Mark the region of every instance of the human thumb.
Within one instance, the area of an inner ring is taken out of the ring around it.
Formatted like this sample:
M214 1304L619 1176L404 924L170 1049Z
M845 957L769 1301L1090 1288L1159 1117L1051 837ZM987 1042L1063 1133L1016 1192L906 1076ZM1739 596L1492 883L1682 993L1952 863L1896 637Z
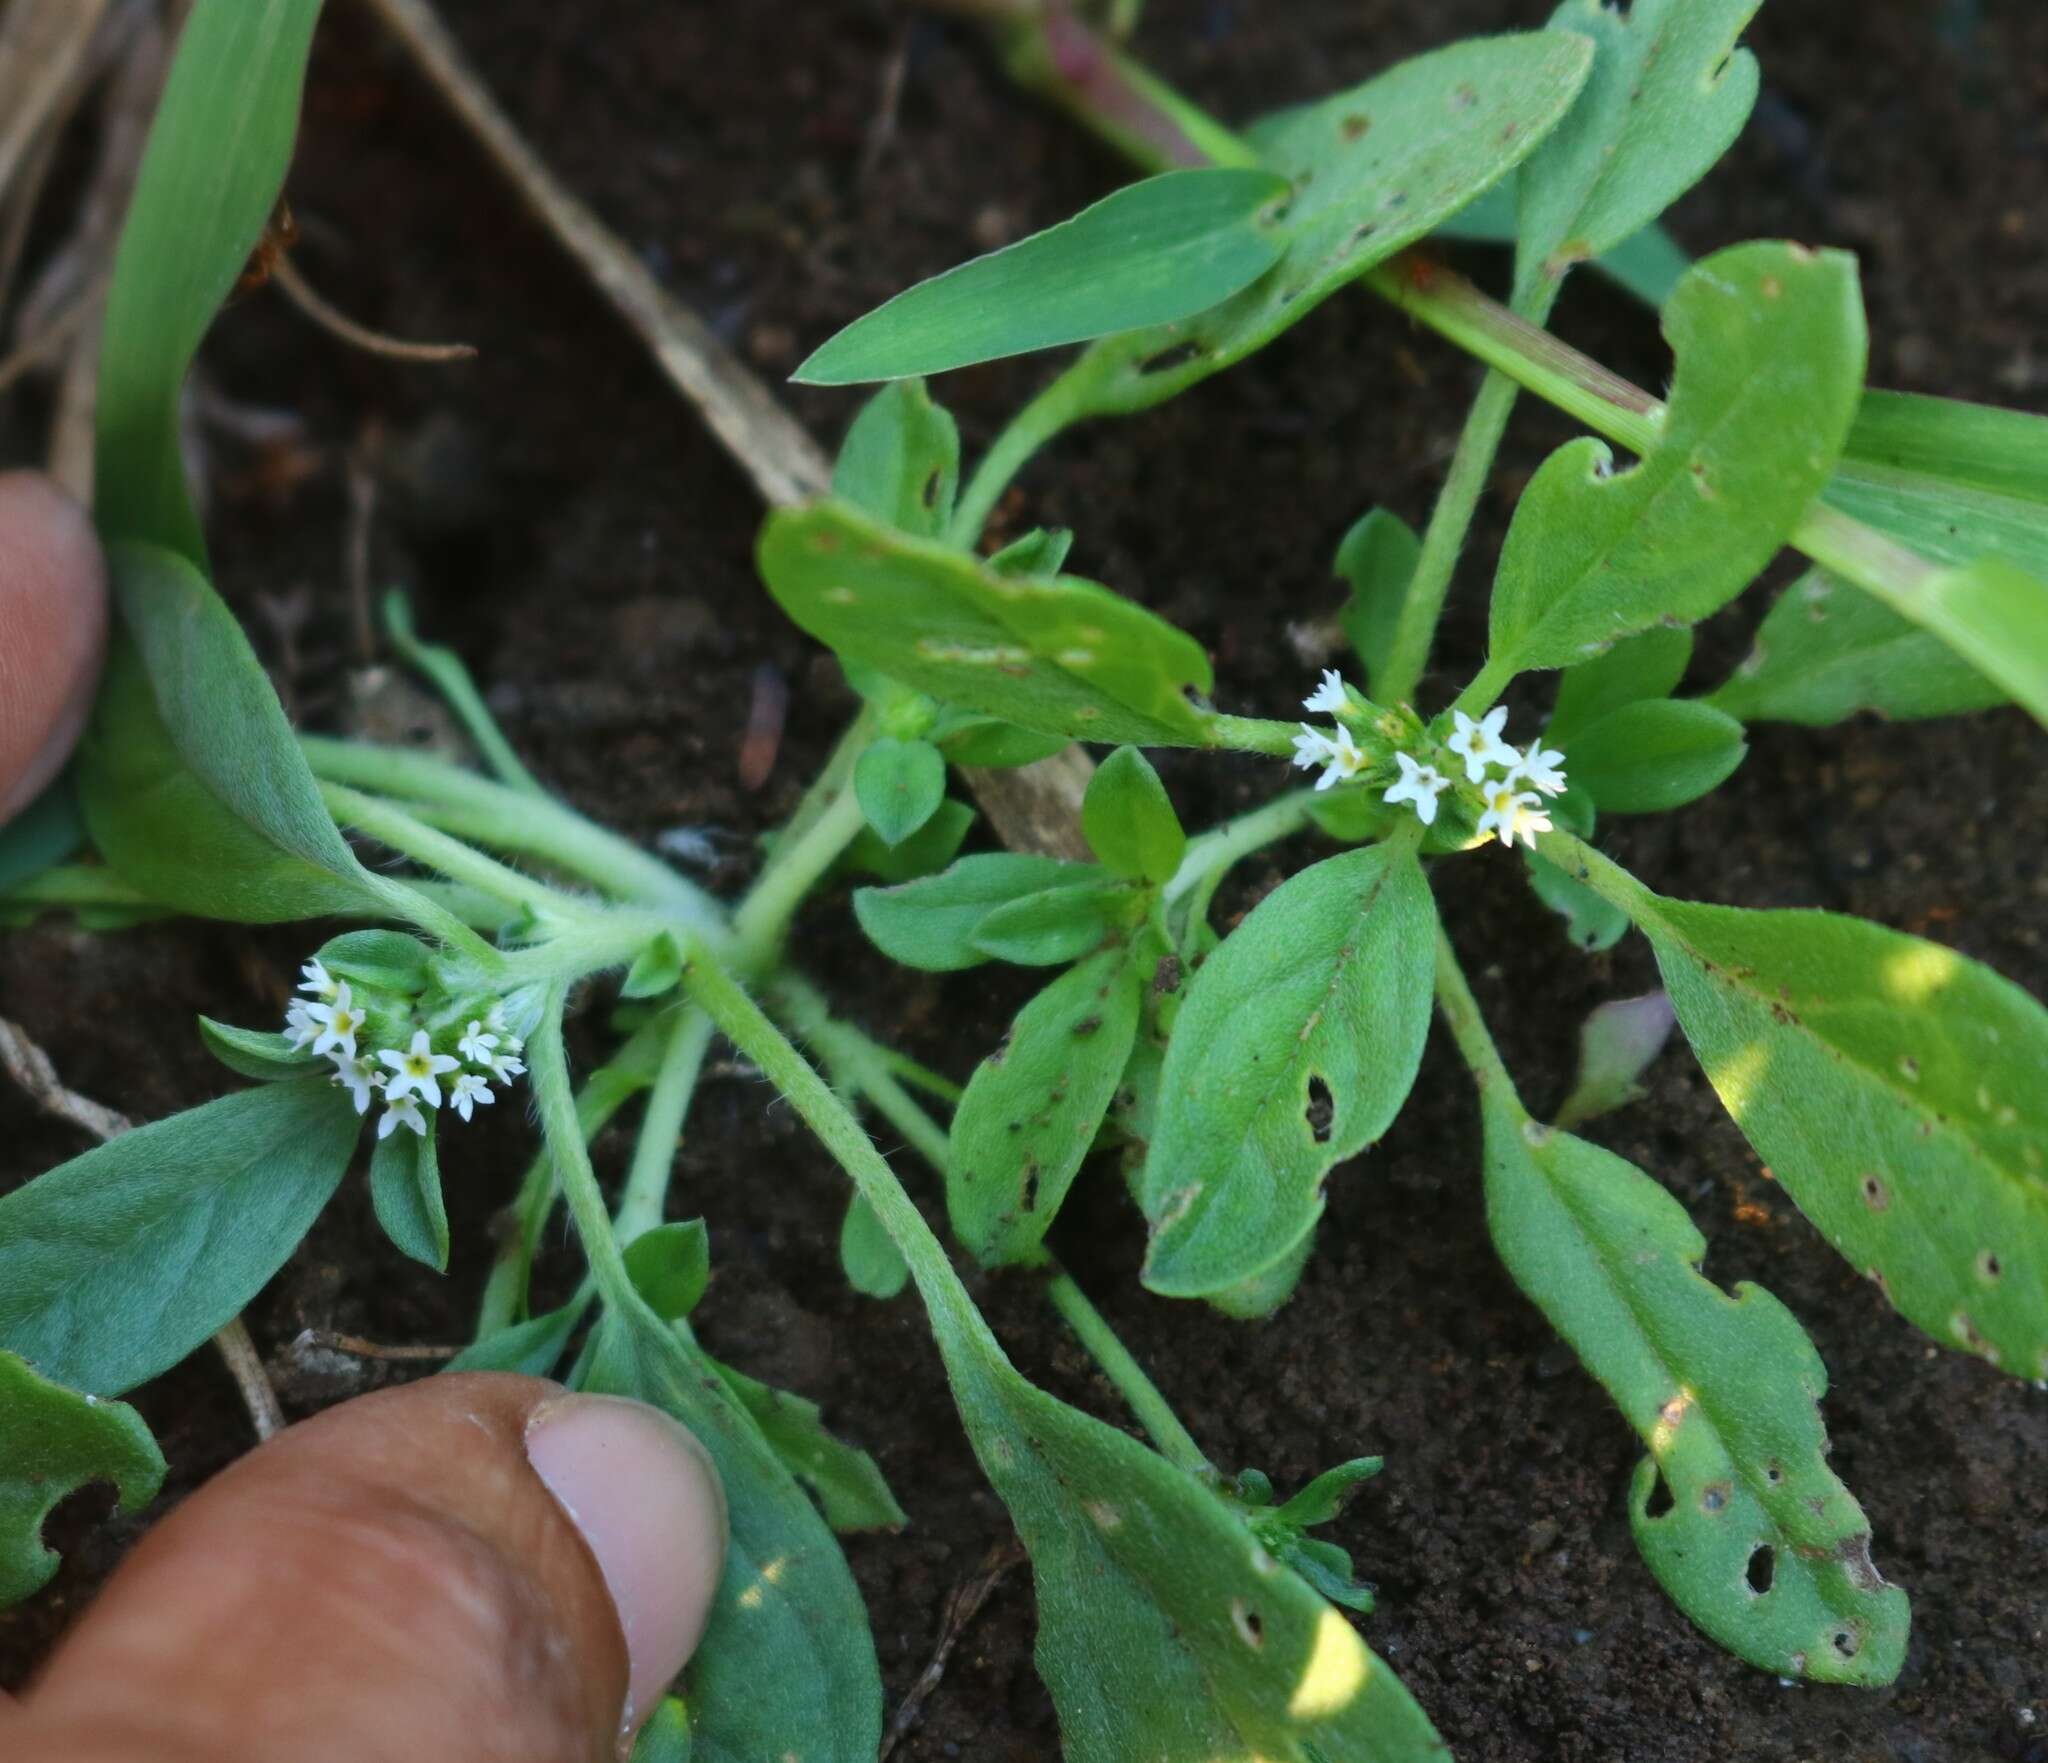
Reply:
M206 1485L142 1541L66 1640L18 1713L0 1712L0 1755L32 1763L412 1763L575 1763L614 1758L698 1643L723 1563L725 1507L714 1469L693 1437L657 1410L618 1398L572 1395L537 1379L482 1373L446 1376L360 1398L287 1430Z

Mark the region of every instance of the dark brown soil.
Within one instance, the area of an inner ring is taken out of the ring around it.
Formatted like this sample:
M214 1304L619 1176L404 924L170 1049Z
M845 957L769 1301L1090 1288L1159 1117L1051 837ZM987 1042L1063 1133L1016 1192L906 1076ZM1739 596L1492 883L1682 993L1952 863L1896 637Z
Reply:
M1783 1686L1708 1645L1666 1602L1631 1546L1622 1495L1639 1448L1496 1265L1478 1206L1476 1113L1457 1061L1435 1045L1406 1114L1377 1151L1343 1175L1301 1294L1276 1322L1249 1328L1147 1297L1134 1282L1139 1232L1109 1170L1077 1194L1060 1240L1080 1276L1219 1462L1262 1466L1284 1487L1361 1450L1388 1463L1337 1531L1381 1596L1365 1628L1467 1761L2048 1758L2048 1595L2041 1572L2048 1395L1926 1344L1785 1205L1682 1051L1655 1067L1651 1099L1595 1129L1670 1185L1707 1235L1712 1276L1764 1282L1806 1320L1831 1370L1834 1462L1871 1512L1880 1565L1914 1594L1915 1638L1898 1687L1879 1694ZM238 306L207 352L218 391L303 418L304 447L216 445L213 530L222 579L306 720L335 726L354 649L344 559L346 452L374 461L378 570L415 588L424 627L464 651L541 777L632 836L709 828L735 886L848 713L844 689L753 583L749 488L354 7L325 25L293 189L306 272L348 310L400 333L479 342L474 367L405 370L344 353L271 295ZM446 0L449 19L537 145L675 288L772 377L843 322L918 276L1073 211L1121 174L1066 124L1013 95L969 38L873 0L772 5ZM1758 234L1843 243L1863 254L1877 382L2042 408L2048 274L2048 11L2022 0L1782 0L1756 26L1767 91L1750 135L1674 223L1696 250ZM1422 519L1474 382L1467 365L1363 296L1337 300L1250 366L1134 423L1082 433L1031 470L1008 517L1074 525L1077 564L1184 624L1214 651L1227 706L1284 715L1310 673L1294 632L1334 609L1324 563L1345 524L1375 501ZM1615 852L1661 889L1750 905L1828 905L1936 937L2048 992L2048 740L2008 711L1952 724L1758 730L1749 762L1712 801L1670 819L1613 826ZM890 1473L914 1521L905 1535L851 1541L893 1705L924 1668L946 1598L1010 1532L967 1451L913 1298L878 1306L849 1295L835 1265L842 1180L754 1078L722 1074L704 1088L681 1161L675 1206L710 1218L719 1274L701 1323L717 1352L812 1397ZM172 924L104 940L49 926L0 944L0 996L79 1088L138 1116L159 1116L230 1087L193 1040L144 1027L200 1011L260 1023L279 1010L305 937ZM524 1123L503 1109L447 1160L459 1249L446 1282L399 1259L354 1183L249 1316L298 1414L385 1377L297 1372L283 1347L308 1324L404 1342L461 1339L486 1262L484 1224L524 1162ZM1231 117L1334 88L1453 35L1533 23L1545 8L1499 0L1152 0L1142 41L1162 69ZM1442 866L1444 909L1515 1071L1534 1102L1559 1096L1582 1014L1654 982L1639 943L1590 961L1573 953L1503 859ZM829 897L804 920L803 959L875 1030L961 1077L1025 992L1014 974L933 979L888 969ZM1042 1758L1055 1749L1051 1704L1032 1671L1030 1590L1013 1575L973 1626L900 1758ZM206 1354L137 1394L186 1491L246 1447L246 1424ZM17 1683L136 1532L72 1509L60 1525L73 1554L49 1593L0 1619L0 1682ZM1528 412L1500 470L1442 647L1443 685L1476 660L1485 577L1511 495L1563 428ZM976 1287L1018 1363L1063 1396L1115 1415L1114 1397L1021 1284ZM1583 280L1558 321L1579 342L1649 384L1666 371L1652 322L1620 296ZM1167 778L1191 820L1229 812L1276 783L1271 766L1166 759ZM737 782L738 736L762 666L791 683L789 728L765 788ZM1042 369L1021 363L960 374L939 388L978 444ZM82 1148L0 1090L5 1186ZM1755 594L1707 631L1700 678L1731 664L1761 606ZM892 56L907 56L895 128L861 171ZM853 396L795 393L799 414L835 439Z

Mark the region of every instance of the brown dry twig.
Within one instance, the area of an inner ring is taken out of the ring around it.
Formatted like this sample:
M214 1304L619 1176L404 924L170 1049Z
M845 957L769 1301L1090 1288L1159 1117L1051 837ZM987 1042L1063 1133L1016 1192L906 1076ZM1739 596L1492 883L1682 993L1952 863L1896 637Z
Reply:
M977 1576L957 1586L948 1597L941 1619L939 1639L930 1662L898 1707L878 1752L878 1763L884 1763L921 1714L923 1704L941 1682L952 1651L1002 1580L1028 1557L1014 1541L991 1551Z
M410 363L435 364L475 359L479 351L471 344L417 342L391 337L347 316L313 288L289 257L280 255L269 267L269 277L300 312L324 330L351 347L381 358Z
M0 1066L35 1104L45 1112L105 1143L133 1129L127 1117L65 1086L46 1052L15 1023L0 1017ZM259 1440L266 1440L284 1429L285 1417L246 1327L238 1315L214 1335L214 1341L242 1397Z
M425 1344L386 1345L349 1333L307 1328L291 1341L291 1352L302 1357L307 1351L324 1350L356 1358L393 1362L444 1362L458 1356L460 1347Z

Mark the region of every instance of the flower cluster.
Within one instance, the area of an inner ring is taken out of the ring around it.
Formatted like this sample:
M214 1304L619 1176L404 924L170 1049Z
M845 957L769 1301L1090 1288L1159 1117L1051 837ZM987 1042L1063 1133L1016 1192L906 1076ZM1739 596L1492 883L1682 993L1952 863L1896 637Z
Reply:
M381 1140L401 1125L424 1137L430 1127L427 1111L449 1106L467 1123L476 1107L495 1102L489 1079L507 1085L527 1068L518 1057L523 1042L507 1028L502 1002L493 1003L485 1014L468 1021L452 1053L436 1051L428 1028L416 1026L405 1046L369 1046L370 1015L347 981L335 978L317 957L304 964L301 984L286 1013L286 1034L294 1048L328 1058L335 1067L334 1083L350 1091L358 1115L366 1114L375 1096L385 1103L376 1131ZM441 1079L451 1077L445 1093Z
M1444 747L1463 764L1466 783L1480 787L1485 807L1476 824L1479 835L1497 834L1504 845L1533 844L1537 835L1552 828L1543 798L1558 796L1566 787L1562 753L1544 747L1540 738L1521 751L1503 740L1507 709L1499 706L1477 720L1461 710L1453 712L1454 728ZM1321 792L1374 769L1374 757L1361 749L1342 720L1328 733L1303 723L1293 740L1295 768L1323 770L1314 787ZM1408 803L1425 826L1434 824L1442 792L1452 787L1453 779L1436 765L1397 749L1392 756L1398 775L1381 799L1389 805ZM1357 711L1337 671L1325 669L1316 691L1304 700L1304 709L1341 718Z

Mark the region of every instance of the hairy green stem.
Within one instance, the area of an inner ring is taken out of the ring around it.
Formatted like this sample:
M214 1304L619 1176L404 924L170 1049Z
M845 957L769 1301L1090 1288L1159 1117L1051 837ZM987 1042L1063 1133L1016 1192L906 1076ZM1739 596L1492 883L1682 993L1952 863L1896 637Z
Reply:
M614 1222L615 1233L623 1246L663 1221L674 1163L686 1116L714 1030L709 1018L700 1010L685 1007L674 1015L647 1103Z
M1109 1379L1166 1458L1190 1474L1201 1476L1213 1470L1210 1461L1128 1349L1068 1274L1061 1269L1046 1282L1045 1295Z
M1190 841L1178 869L1162 890L1163 901L1169 907L1205 885L1213 886L1227 870L1252 853L1289 836L1309 824L1314 795L1310 789L1289 792Z
M772 860L731 917L736 957L748 972L763 971L777 959L792 918L806 897L864 827L864 815L849 781L799 836L786 833L778 843Z
M1625 913L1639 927L1659 918L1657 895L1635 876L1574 834L1558 828L1539 836L1538 850L1569 876L1587 886Z
M1270 756L1291 758L1295 750L1294 741L1300 730L1298 723L1213 713L1207 721L1209 747L1253 752Z
M1021 469L1040 450L1084 413L1079 394L1083 386L1074 368L1068 368L1021 408L997 435L960 494L947 534L949 542L970 550L976 547L999 500Z
M1461 1054L1482 1091L1494 1086L1519 1109L1515 1088L1447 936L1439 929L1437 936L1435 971L1438 1008Z
M592 1277L607 1304L630 1308L636 1298L585 1142L569 1071L563 1032L568 982L559 980L548 988L541 1024L526 1050L540 1122L564 1199L577 1230Z
M408 597L396 589L387 593L382 604L386 634L403 659L437 688L487 764L508 787L533 799L548 801L547 793L524 766L481 697L467 668L453 649L424 642L417 634Z

